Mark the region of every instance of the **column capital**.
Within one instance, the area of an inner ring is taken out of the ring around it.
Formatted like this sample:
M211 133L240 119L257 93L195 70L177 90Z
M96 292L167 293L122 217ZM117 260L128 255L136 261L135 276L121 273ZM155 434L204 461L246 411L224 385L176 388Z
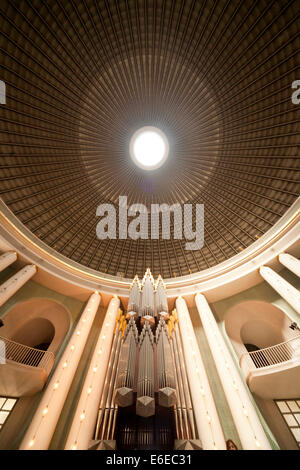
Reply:
M260 273L265 271L266 272L270 272L274 271L273 269L267 266L263 265L258 268L258 269Z
M286 253L281 253L278 257L280 263L292 272L297 276L300 277L300 260L298 259L294 256L290 254Z
M1 254L0 255L0 271L4 270L7 267L14 263L17 259L17 253L13 251L8 251Z
M5 282L0 286L0 306L2 305L30 279L31 279L36 272L36 265L26 265L13 275Z
M279 274L271 268L264 266L260 267L260 274L271 287L278 292L278 294L288 302L294 309L300 315L300 295L298 290L291 284L287 281Z
M194 296L196 298L197 297L201 297L205 299L206 300L207 300L205 296L202 292L196 292Z
M13 250L9 250L9 251L3 253L3 255L6 254L14 254L16 256L19 254L17 252Z

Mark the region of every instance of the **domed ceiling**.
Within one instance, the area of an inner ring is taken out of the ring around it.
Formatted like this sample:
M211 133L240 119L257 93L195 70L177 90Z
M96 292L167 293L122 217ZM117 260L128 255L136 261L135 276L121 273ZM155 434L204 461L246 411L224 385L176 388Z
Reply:
M166 278L193 273L216 265L237 254L261 237L286 211L299 195L299 160L296 153L299 140L299 108L291 102L291 85L299 71L299 1L125 0L94 1L90 0L50 0L12 1L2 0L0 8L2 69L0 78L6 83L7 101L1 108L1 169L0 195L19 220L42 241L70 259L101 272L131 278L137 273L141 276L149 265L155 277L159 274ZM98 239L96 235L96 207L102 203L118 204L119 195L128 196L128 204L176 203L205 204L205 245L200 251L185 250L185 240ZM165 164L157 170L145 171L135 166L129 155L129 142L133 133L142 126L156 126L166 134L170 145L170 154Z

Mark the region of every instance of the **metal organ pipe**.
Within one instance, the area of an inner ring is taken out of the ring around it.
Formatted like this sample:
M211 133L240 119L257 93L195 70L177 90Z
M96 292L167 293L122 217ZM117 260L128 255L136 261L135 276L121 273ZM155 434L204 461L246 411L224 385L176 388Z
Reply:
M138 314L139 310L140 296L140 287L138 278L136 276L133 281L130 292L129 296L128 305L128 314L133 313Z
M175 309L170 318L170 329L171 333L174 358L174 362L176 366L178 385L178 399L177 406L179 414L179 418L181 423L181 436L177 438L186 439L197 439L192 404L191 400L183 354L178 323L177 313Z
M154 359L153 350L154 340L150 325L150 323L146 320L140 336L139 345L139 364L137 388L137 394L136 411L137 415L144 417L148 417L155 414L154 385Z
M146 272L146 273L142 282L143 289L142 290L142 317L149 316L153 317L154 315L154 281L149 269Z
M126 446L151 446L154 441L154 433L157 432L163 443L168 442L172 426L172 411L174 412L176 429L174 436L176 449L201 448L196 425L188 381L176 310L169 315L166 288L160 275L155 285L151 272L147 270L141 284L137 275L132 282L126 316L121 314L117 317L105 382L100 402L97 422L91 447L101 449L115 448L118 434L116 427L121 423L121 440ZM147 418L156 414L156 400L158 406L170 409L169 414L161 409L156 422L157 429L153 427L153 420L134 421L134 419L127 424L127 413L131 414L131 408L127 411L122 409L135 405L136 415ZM141 423L136 437L135 429Z
M158 385L158 399L159 405L167 407L175 405L176 401L175 379L173 359L172 356L169 334L164 320L160 319L156 332L157 356Z
M185 402L185 408L189 419L190 429L188 426L187 435L187 439L196 439L196 433L195 426L194 417L191 399L189 389L184 361L184 357L181 344L179 330L177 322L175 325L174 337L174 341L176 344L176 348L178 352L178 357L182 359L178 361L180 369L180 375L182 382L184 396ZM185 415L186 417L186 412Z
M116 345L114 354L111 359L112 363L110 378L107 384L108 391L107 392L102 428L101 436L101 440L105 439L110 440L110 431L115 410L114 396L114 392L116 377L117 368L119 359L121 342L123 317L120 321L119 325L117 325L117 330L115 334L116 338Z
M168 310L167 295L166 297L165 287L163 283L162 279L159 275L157 282L156 293L156 305L157 313L159 314L166 313L167 315Z
M94 438L96 439L98 438L100 426L102 422L105 411L105 406L107 398L109 391L109 384L111 380L113 364L115 359L117 346L118 342L118 338L121 321L121 314L120 311L117 317L116 321L113 340L109 360L105 381L100 403L97 419L96 430Z
M136 352L138 341L138 333L134 319L131 317L125 331L120 354L118 374L116 385L116 390L115 401L119 406L123 407L132 405L134 400L133 393L136 362Z

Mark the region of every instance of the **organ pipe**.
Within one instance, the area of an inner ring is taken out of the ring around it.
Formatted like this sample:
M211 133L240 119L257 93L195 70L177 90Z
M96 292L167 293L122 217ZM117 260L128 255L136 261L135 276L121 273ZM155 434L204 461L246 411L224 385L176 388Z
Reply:
M168 310L168 306L166 293L166 289L162 279L160 275L157 280L156 293L156 305L157 313L161 315L167 315Z
M143 289L142 290L142 298L141 315L142 317L149 316L153 317L154 315L154 283L153 278L149 269L148 269L145 274L144 278L142 282Z
M136 411L137 415L144 417L152 416L155 412L154 387L154 358L153 354L154 344L154 340L149 321L146 321L140 336L139 343L139 366L138 370L137 393Z
M126 420L120 432L124 443L129 446L138 447L152 446L154 441L152 421L147 419L157 414L161 417L172 413L175 426L175 434L172 426L177 449L201 447L195 422L181 341L180 331L176 310L169 314L166 290L163 279L159 276L155 284L152 274L148 268L141 283L136 275L130 289L127 314L120 313L117 318L105 384L100 402L97 423L91 447L100 449L115 448L114 440L118 432L118 417L122 410L127 411ZM162 441L167 442L170 428L163 422L159 422L156 431ZM127 424L127 420L132 418L132 413L145 419L142 423L137 435L133 424ZM162 411L161 406L167 411Z
M157 356L158 385L158 401L161 406L169 407L175 405L176 401L175 381L174 368L169 335L164 319L160 319L156 332Z
M136 276L132 282L129 296L128 307L128 314L135 314L137 315L139 311L140 295L140 287L138 277Z
M116 386L116 390L115 401L118 405L123 407L132 405L134 400L133 393L136 362L136 356L138 340L138 331L133 317L130 319L125 331L120 355L118 375Z

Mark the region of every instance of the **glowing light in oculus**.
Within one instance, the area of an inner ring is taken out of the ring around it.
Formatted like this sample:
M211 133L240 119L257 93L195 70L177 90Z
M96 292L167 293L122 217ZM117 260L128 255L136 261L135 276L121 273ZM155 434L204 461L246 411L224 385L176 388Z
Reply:
M162 166L168 157L169 149L168 141L164 133L158 128L150 126L141 128L133 134L130 143L130 155L135 164L141 168L147 170L153 170Z

